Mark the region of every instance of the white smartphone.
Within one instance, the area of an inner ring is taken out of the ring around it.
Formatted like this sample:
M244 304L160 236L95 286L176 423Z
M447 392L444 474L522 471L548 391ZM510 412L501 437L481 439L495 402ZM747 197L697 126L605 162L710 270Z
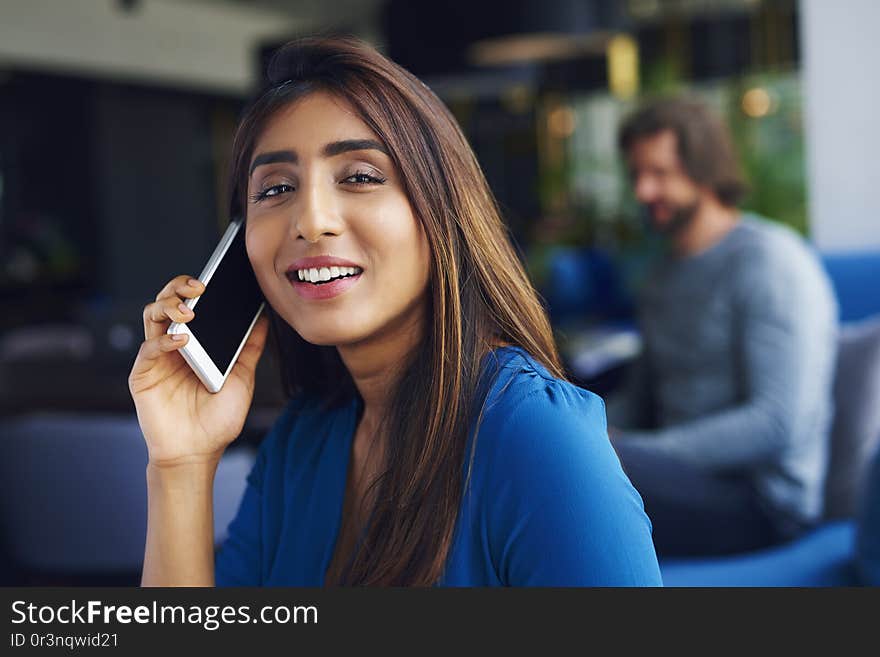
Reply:
M194 311L195 317L187 323L172 322L167 330L168 334L189 334L188 343L178 350L209 391L215 393L221 389L265 305L265 300L247 255L243 225L239 219L231 222L199 277L206 289L201 295L183 302Z

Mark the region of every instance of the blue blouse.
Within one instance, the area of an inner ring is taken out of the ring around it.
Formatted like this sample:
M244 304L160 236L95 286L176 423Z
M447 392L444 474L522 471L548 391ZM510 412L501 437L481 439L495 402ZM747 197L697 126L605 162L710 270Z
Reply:
M640 497L624 473L607 436L604 404L600 397L554 377L521 347L500 347L485 358L484 371L494 376L477 439L470 484L463 498L440 586L661 586L661 578L651 536L651 526ZM333 410L322 409L312 400L296 398L283 410L261 445L240 506L216 558L215 577L217 586L322 586L336 545L360 398Z

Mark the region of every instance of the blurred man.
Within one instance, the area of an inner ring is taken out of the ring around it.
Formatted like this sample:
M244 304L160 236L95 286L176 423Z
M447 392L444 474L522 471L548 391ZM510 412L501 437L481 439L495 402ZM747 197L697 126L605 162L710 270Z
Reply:
M628 392L609 406L614 445L628 474L642 496L653 525L658 553L670 555L716 554L753 549L790 539L820 518L828 436L832 411L831 390L836 341L836 303L827 277L803 240L794 231L736 209L745 189L727 130L701 103L686 99L671 99L649 105L630 117L620 131L619 143L636 196L653 228L669 247L652 272L639 301L639 321L645 348L633 371Z

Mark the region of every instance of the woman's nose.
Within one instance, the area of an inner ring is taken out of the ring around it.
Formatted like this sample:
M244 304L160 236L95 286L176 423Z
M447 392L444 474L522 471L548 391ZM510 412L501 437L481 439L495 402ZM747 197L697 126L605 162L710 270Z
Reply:
M343 224L331 189L319 182L315 182L301 188L299 203L294 205L294 215L292 219L292 235L294 239L301 237L310 243L318 242L322 237L337 236L343 231Z

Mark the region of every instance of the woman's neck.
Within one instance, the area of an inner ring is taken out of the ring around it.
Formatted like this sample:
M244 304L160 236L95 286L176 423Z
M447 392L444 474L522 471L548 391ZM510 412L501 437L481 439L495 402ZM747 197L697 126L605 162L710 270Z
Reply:
M417 308L408 316L401 319L394 328L384 331L381 336L350 345L340 345L338 349L340 356L349 372L363 401L363 412L360 423L372 433L378 426L385 412L400 376L425 330L423 315Z

